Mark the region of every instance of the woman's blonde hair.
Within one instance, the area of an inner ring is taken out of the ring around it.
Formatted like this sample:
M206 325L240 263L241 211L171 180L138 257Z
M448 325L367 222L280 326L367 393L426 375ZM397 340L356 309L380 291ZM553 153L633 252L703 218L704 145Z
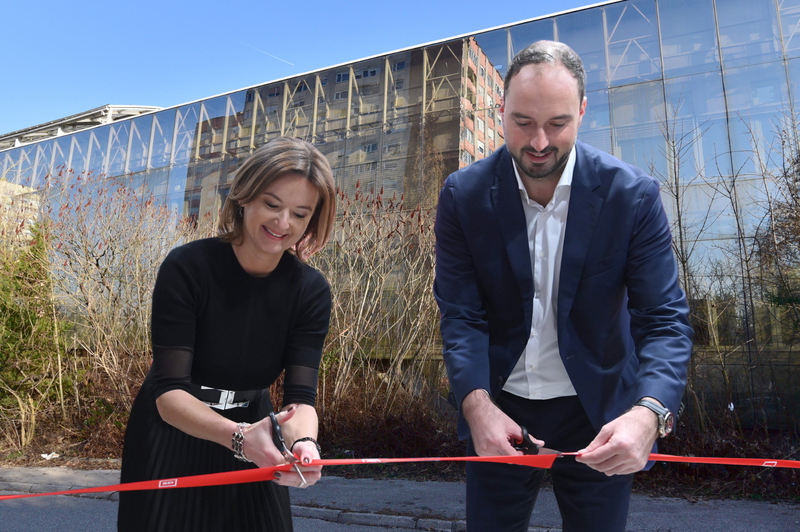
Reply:
M305 233L292 250L300 260L304 261L324 247L331 235L336 209L335 203L336 195L335 183L328 160L312 144L296 138L281 137L271 141L254 152L238 170L220 215L218 226L218 235L224 242L241 243L243 239L243 219L240 215L240 206L256 199L272 182L289 173L303 175L317 189L319 196L318 202Z

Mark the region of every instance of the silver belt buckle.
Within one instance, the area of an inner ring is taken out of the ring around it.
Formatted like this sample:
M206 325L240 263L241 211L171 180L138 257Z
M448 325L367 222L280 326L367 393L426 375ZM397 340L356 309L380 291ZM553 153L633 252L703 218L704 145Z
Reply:
M216 403L205 402L209 407L221 410L225 410L249 406L249 401L239 402L240 403L233 402L235 394L235 391L226 390L222 390L215 388L205 386L201 386L201 390L216 390L220 392L220 400Z

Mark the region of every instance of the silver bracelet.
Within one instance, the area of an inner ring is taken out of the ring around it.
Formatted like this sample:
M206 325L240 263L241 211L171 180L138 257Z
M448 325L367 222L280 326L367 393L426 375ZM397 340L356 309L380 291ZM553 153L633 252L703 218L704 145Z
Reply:
M249 423L239 422L237 425L238 431L232 434L232 442L231 446L235 456L239 460L245 462L252 463L252 461L245 456L243 445L244 443L244 438L243 429L249 426Z

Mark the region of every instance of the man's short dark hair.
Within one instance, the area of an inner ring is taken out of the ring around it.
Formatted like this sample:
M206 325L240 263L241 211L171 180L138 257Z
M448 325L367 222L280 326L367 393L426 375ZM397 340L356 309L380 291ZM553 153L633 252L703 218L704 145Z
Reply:
M585 84L586 76L583 64L577 53L565 44L559 42L542 40L532 44L517 54L511 62L507 71L504 82L504 94L508 92L511 80L525 66L531 64L562 64L576 80L578 85L579 101L582 102L585 95Z

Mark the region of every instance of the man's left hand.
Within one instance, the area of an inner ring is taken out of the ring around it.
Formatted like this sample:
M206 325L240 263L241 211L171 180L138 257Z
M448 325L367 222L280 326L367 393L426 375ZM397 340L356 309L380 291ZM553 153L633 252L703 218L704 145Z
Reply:
M586 448L579 451L576 460L610 476L630 474L642 470L646 464L653 445L658 436L658 420L655 414L647 408L637 406L604 426L596 437Z

